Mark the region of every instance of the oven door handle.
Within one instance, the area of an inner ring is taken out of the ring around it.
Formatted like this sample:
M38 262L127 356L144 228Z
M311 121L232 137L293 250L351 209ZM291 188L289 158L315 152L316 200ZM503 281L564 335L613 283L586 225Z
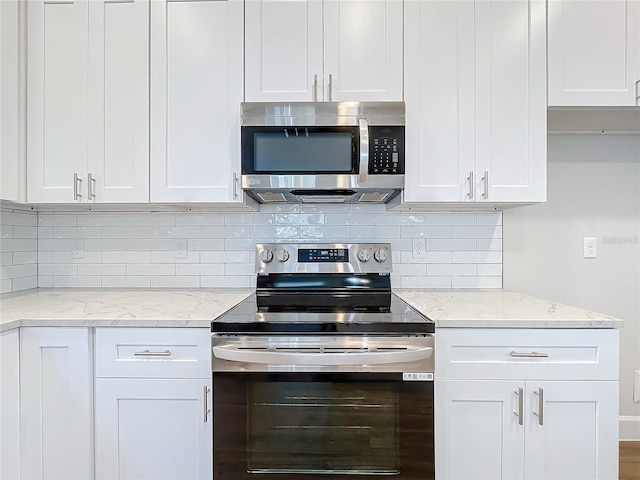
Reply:
M383 351L356 353L313 353L285 352L262 350L241 350L232 347L216 346L212 348L214 356L219 359L228 361L261 364L270 364L328 366L369 365L377 365L413 362L431 357L433 353L433 347L425 347L408 350L396 351Z

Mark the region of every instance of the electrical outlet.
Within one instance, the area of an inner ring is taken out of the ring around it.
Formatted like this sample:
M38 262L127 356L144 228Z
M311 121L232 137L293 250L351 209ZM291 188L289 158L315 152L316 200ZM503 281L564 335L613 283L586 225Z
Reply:
M176 240L174 250L174 258L179 259L186 259L187 257L187 247L186 240Z
M634 391L633 401L636 402L640 403L640 370L636 370L635 372Z
M413 239L413 249L412 254L413 258L426 258L426 239L418 237Z
M597 258L597 239L594 237L584 237L584 258Z
M84 258L84 254L83 241L81 240L75 240L73 246L71 253L71 257L74 259L80 259Z

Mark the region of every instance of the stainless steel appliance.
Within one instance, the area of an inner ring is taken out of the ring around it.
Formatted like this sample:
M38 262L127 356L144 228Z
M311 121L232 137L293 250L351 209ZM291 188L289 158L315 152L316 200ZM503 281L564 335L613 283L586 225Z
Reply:
M397 195L404 186L405 151L404 143L405 107L403 102L301 102L297 103L242 103L241 152L242 188L260 203L289 202L337 203L386 203Z
M330 475L332 479L372 479L387 475L404 480L422 480L434 478L433 413L434 323L391 293L390 280L392 265L390 244L340 244L260 244L256 246L257 289L255 294L212 322L212 346L214 445L214 480L241 479L289 480Z

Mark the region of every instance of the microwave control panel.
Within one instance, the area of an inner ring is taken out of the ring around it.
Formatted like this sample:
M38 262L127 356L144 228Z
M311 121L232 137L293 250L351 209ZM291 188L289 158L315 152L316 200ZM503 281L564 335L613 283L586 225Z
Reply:
M405 174L404 149L404 126L391 126L387 127L379 126L369 126L369 174Z

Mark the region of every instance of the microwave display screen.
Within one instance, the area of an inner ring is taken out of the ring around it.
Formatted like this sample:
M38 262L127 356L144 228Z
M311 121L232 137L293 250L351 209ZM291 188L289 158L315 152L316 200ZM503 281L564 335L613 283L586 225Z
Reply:
M289 128L271 133L254 133L254 172L351 172L353 167L353 137L351 132L311 132L306 128Z

